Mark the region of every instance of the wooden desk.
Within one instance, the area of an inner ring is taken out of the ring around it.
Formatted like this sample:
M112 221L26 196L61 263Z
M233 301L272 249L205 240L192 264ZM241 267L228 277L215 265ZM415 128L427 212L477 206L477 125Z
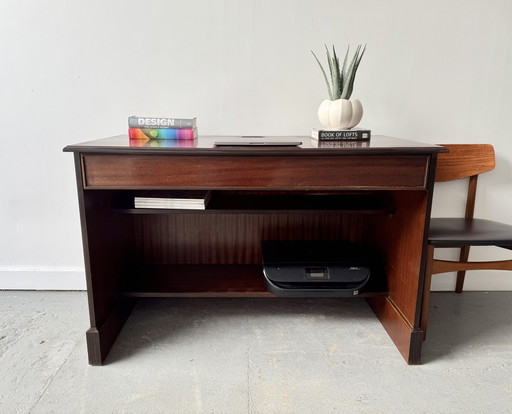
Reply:
M266 291L261 271L260 244L266 240L346 240L366 246L379 255L379 269L372 269L373 283L363 294L408 364L419 364L423 335L420 325L428 224L437 155L443 147L378 136L372 137L371 142L337 142L318 147L318 143L307 137L265 137L269 140L303 141L302 147L214 147L214 140L226 141L226 137L201 137L194 142L166 141L131 141L124 135L65 147L64 151L74 152L84 251L91 327L87 332L89 363L95 365L102 364L129 314L137 297L276 297ZM206 211L134 209L132 197L147 189L209 189L214 192ZM190 147L174 147L170 145L186 145Z

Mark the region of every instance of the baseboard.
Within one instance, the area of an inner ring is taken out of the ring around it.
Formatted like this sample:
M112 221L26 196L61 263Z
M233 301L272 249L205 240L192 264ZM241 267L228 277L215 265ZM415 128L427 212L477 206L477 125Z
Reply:
M86 290L85 270L63 270L57 269L47 270L49 269L41 270L35 269L33 270L0 270L0 290Z

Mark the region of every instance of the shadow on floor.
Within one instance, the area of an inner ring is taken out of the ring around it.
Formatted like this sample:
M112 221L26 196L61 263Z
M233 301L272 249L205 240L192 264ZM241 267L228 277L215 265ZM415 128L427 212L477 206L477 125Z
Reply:
M310 342L314 348L316 342L339 342L345 344L347 348L359 346L357 335L372 339L362 343L372 352L377 347L395 348L386 332L365 301L349 298L325 299L321 298L281 299L264 298L158 299L140 299L104 363L109 364L147 351L164 350L176 355L182 350L199 346L248 348L258 341L273 343ZM476 348L500 353L500 348L509 349L512 342L512 319L509 305L512 301L512 292L466 292L459 294L448 292L432 292L427 339L423 344L422 364L441 359L460 357Z
M320 336L334 337L337 333L343 332L343 328L352 329L379 329L380 324L366 301L350 298L288 298L284 299L262 298L165 299L156 298L152 299L140 299L126 323L104 364L112 363L140 352L157 349L189 346L193 347L195 343L205 344L210 340L220 340L218 336L223 336L225 341L235 343L241 346L248 346L258 340L273 341L318 341Z
M512 316L510 312L510 303L512 303L512 292L506 292L464 292L460 294L453 292L432 292L431 298L427 338L423 346L422 359L424 363L438 359L462 355L475 347L488 348L490 352L500 352L500 347L509 349L512 342Z

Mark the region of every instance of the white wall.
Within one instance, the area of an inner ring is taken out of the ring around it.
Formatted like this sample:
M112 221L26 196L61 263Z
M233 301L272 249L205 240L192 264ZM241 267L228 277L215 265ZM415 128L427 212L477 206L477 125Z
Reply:
M144 1L6 0L0 1L0 113L2 117L0 157L0 288L84 288L83 263L72 155L60 151L67 144L125 133L128 115L197 116L201 134L293 134L308 135L312 126L317 126L316 113L319 102L326 97L324 82L310 49L322 55L324 43L333 44L342 52L347 44L367 43L367 50L360 67L353 96L362 100L366 110L362 124L377 133L427 142L481 142L494 144L498 157L498 169L482 177L477 214L512 223L512 140L509 117L512 112L512 2L507 0L351 1L287 0L148 0ZM489 273L484 280L469 276L468 289L512 289L512 278L500 272ZM464 187L438 187L433 214L456 214L463 208L447 201L443 197ZM476 255L492 258L494 253L475 251ZM436 279L433 287L444 288L447 284Z

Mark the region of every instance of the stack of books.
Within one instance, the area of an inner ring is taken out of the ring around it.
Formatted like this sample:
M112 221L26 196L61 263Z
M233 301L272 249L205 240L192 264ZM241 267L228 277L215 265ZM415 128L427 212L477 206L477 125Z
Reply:
M196 118L167 118L130 116L128 119L129 128L128 133L130 139L148 139L171 140L193 140L198 137L196 122Z
M134 208L159 209L180 209L201 210L205 210L208 203L211 197L211 191L207 190L178 190L174 191L148 191L143 193L139 196L134 197Z
M317 129L313 128L312 131L311 137L316 140L323 141L361 141L370 140L371 136L371 130L365 129L356 128L344 130L339 130Z

